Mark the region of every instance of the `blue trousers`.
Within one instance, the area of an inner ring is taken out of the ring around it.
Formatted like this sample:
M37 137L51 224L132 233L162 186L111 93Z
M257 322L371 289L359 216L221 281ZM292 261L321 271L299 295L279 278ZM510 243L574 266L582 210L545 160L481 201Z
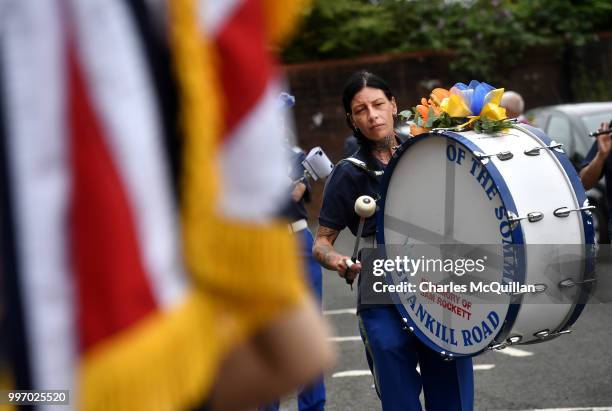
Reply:
M395 307L389 306L367 308L359 312L360 332L366 348L366 356L375 380L377 391L381 401L383 411L422 411L419 396L422 388L425 396L425 406L428 411L473 411L474 392L472 358L464 358L446 361L437 353L420 342L416 336L404 329L404 325L400 316ZM420 375L416 368L418 363L420 368Z
M307 275L308 282L314 294L320 303L322 302L322 273L321 268L317 261L313 258L312 254L313 238L308 228L296 234L300 237L301 257L304 264L304 270ZM326 399L325 387L323 378L322 376L311 385L301 390L298 394L298 407L299 411L323 411ZM264 407L259 408L260 411L279 411L279 402L277 401Z

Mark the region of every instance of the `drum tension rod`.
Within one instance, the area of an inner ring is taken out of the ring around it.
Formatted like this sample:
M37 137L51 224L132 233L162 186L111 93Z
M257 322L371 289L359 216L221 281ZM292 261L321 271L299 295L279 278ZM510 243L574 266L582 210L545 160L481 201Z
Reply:
M571 209L567 207L562 207L555 209L553 213L556 217L563 218L567 217L569 216L571 212L580 211L586 211L595 209L597 207L588 205L588 201L586 206L574 209Z
M564 150L562 149L563 145L562 143L558 143L554 141L552 141L550 145L546 146L536 147L524 151L524 154L528 156L536 156L540 155L540 150L548 149L549 150L555 150L559 152L564 153Z
M535 333L533 334L535 338L542 339L548 339L562 335L571 333L573 331L570 329L568 329L556 332L551 333L550 330L546 329Z
M505 161L509 160L513 158L513 153L509 151L503 151L498 153L492 154L486 154L479 152L474 153L477 158L483 162L485 165L489 158L493 157L497 157L500 161Z
M591 283L596 282L596 278L587 279L582 281L575 281L571 278L567 278L567 279L561 281L558 285L562 288L570 288L578 285L582 285Z

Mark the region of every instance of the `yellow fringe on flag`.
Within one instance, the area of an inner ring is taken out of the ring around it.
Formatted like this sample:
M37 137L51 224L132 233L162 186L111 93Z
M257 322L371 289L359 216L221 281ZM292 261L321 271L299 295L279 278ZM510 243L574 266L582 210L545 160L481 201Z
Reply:
M87 353L82 363L79 378L80 384L77 388L79 398L71 398L71 402L79 402L77 409L89 411L138 411L160 411L189 409L199 404L212 385L219 360L225 351L224 342L230 339L233 328L230 319L213 310L213 302L206 296L200 293L192 293L178 306L167 312L156 313L120 334L106 340Z
M255 224L242 221L229 221L218 214L216 207L219 196L218 150L221 144L222 120L222 108L226 105L216 70L217 57L213 46L198 25L193 0L176 0L171 2L173 34L173 49L182 98L181 103L182 123L185 134L183 158L182 204L183 236L187 265L197 284L209 293L221 297L227 310L235 312L243 338L281 312L301 302L307 292L301 273L295 240L284 223ZM286 21L293 21L298 12L296 2L265 2L267 20L275 36L288 29ZM272 20L285 22L276 26L272 25Z
M181 124L184 134L181 192L183 236L186 263L196 289L178 306L153 315L120 334L108 339L87 353L81 365L78 392L79 409L97 411L177 410L194 407L208 396L221 361L229 351L256 330L286 310L301 303L307 295L307 289L302 277L295 239L289 233L285 224L278 222L265 225L226 220L217 214L216 208L220 187L218 160L226 101L219 87L215 50L198 25L195 0L169 0L171 36L174 62L180 88ZM269 38L278 42L291 29L303 1L290 2L265 0L264 4Z
M312 2L309 0L262 0L263 4L266 24L266 36L271 46L277 46L289 37L297 27L296 23L300 20L298 15Z

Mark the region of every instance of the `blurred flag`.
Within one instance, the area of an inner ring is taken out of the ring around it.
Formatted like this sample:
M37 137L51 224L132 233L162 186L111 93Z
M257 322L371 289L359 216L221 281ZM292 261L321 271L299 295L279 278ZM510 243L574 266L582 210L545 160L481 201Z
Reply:
M282 135L273 104L281 82L266 46L281 39L294 24L301 1L169 0L167 7L156 1L97 0L79 1L4 0L0 28L0 135L2 210L2 264L11 340L8 349L16 387L23 389L71 389L71 403L74 409L126 410L185 409L202 400L211 386L219 362L231 347L281 311L298 303L304 294L293 241L283 224L273 219L284 193L286 168L282 158ZM168 104L161 92L165 74L151 65L151 48L145 4L155 4L168 28L180 96L180 118L183 130L180 177L181 204L176 204L168 148Z

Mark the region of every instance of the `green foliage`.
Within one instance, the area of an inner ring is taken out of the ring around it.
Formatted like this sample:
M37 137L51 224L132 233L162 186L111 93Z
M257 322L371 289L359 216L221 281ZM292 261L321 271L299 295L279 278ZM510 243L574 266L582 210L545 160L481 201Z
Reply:
M507 119L505 120L491 120L484 118L482 118L474 122L473 127L474 131L491 135L500 132L505 129L512 128L513 122Z
M450 59L451 69L459 76L465 78L477 78L491 82L500 82L497 72L515 64L526 48L540 45L556 47L561 51L565 44L580 46L593 39L596 31L612 28L612 2L606 0L421 0L314 0L312 7L306 12L303 28L285 50L283 57L287 63L336 58L343 58L392 52L428 50L448 50L454 54Z
M592 101L612 101L612 77L598 75L598 73L592 73L582 67L579 72L575 77L571 85L573 94L576 101L581 101L585 102Z

